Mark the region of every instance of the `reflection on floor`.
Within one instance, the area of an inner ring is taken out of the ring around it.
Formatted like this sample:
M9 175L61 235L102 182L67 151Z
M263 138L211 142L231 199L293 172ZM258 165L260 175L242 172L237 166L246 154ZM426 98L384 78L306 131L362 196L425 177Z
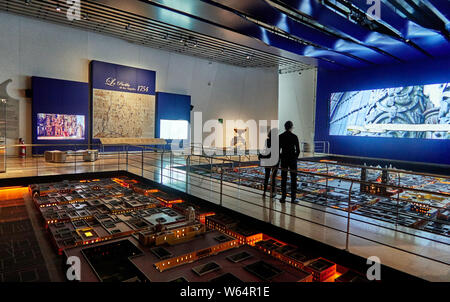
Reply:
M27 192L27 188L0 188L0 281L7 282L17 282L36 281L43 282L50 281L48 272L38 243L30 220L28 215L23 196Z

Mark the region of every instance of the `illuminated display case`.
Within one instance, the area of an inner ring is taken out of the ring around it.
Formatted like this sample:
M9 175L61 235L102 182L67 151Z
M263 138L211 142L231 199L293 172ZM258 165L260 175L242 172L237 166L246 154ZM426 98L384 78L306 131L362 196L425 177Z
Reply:
M1 98L0 103L0 173L2 173L6 172L6 100Z

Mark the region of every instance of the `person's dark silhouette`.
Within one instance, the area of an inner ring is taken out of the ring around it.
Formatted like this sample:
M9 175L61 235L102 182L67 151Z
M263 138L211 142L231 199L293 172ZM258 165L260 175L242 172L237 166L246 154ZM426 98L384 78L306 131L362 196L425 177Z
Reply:
M293 128L293 124L291 121L287 121L284 126L286 131L279 136L280 152L280 163L282 171L281 176L282 180L281 181L282 197L280 202L285 202L286 197L287 175L287 169L291 170L290 171L291 183L291 201L294 202L296 198L297 182L297 159L300 153L299 141L297 136L291 132Z
M271 178L271 187L270 197L274 197L276 193L275 190L275 180L277 173L278 161L275 165L271 166L264 166L265 172L264 185L264 189L263 196L265 196L267 191L268 183L269 179ZM275 135L278 135L278 130L279 129L275 128L268 132L268 135L265 144L266 150L270 150L272 144L271 139L272 134L276 139ZM261 161L262 158L269 158L271 157L271 153L269 153L265 155L259 154L258 157ZM272 177L271 177L270 176L272 172Z

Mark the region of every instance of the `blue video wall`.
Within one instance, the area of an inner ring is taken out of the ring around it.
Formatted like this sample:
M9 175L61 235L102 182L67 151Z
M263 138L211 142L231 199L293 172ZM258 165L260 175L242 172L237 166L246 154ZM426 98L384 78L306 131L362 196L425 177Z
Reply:
M89 88L88 83L69 81L40 77L32 77L32 144L43 144L48 146L37 147L33 148L33 154L38 154L42 153L46 150L51 150L55 149L64 150L71 149L63 144L76 144L87 149L88 141L89 109Z
M364 129L349 126L365 126L363 120L367 121L371 118L365 114L359 119L355 113L357 109L368 110L376 99L384 101L391 110L382 115L383 103L377 108L379 116L399 124L406 122L406 118L402 116L400 106L392 107L396 102L405 102L425 107L419 108L415 113L403 115L417 120L446 126L446 104L448 100L448 84L450 80L450 59L445 58L416 62L346 71L335 71L319 70L318 75L316 110L315 141L330 141L330 153L344 155L445 164L450 164L450 139L444 139L449 133L445 131L429 131L425 133L418 131L397 131L400 129L376 129L363 133L371 128ZM351 96L356 93L362 94L363 90L367 94L365 98ZM394 88L391 94L398 98L390 99L387 88ZM432 95L423 88L427 86L434 87ZM344 100L357 105L346 108ZM340 118L344 117L347 112L347 120L338 124ZM398 97L408 92L409 97ZM377 92L371 101L372 93L367 92ZM365 102L362 107L359 102ZM398 137L409 137L404 139ZM411 125L410 121L406 124Z
M330 135L370 136L379 137L410 138L435 139L450 139L450 83L421 85L354 91L332 93L330 97Z

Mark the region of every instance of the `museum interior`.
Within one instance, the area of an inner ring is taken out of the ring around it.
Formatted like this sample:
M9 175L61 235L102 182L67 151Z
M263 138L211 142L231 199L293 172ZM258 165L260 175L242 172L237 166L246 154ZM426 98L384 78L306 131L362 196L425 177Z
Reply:
M0 0L0 215L0 282L202 282L243 283L326 282L376 283L406 281L450 282L450 4L444 0L141 0Z

